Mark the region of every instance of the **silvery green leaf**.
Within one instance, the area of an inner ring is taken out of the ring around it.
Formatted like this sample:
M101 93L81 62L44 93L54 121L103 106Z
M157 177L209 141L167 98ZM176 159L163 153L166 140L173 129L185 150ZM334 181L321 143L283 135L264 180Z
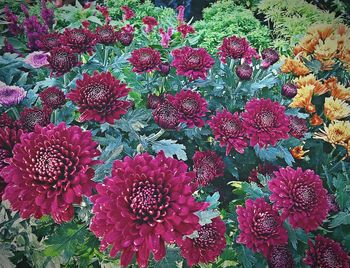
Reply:
M184 145L180 144L178 144L176 140L159 140L161 141L157 141L153 142L152 147L153 150L157 153L161 151L163 151L166 157L173 157L175 154L179 160L183 160L185 161L188 159L185 151L186 147Z

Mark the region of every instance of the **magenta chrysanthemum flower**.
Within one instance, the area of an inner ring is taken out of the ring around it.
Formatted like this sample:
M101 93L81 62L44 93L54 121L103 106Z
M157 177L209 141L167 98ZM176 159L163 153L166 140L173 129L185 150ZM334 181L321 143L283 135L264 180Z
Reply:
M224 164L223 159L219 156L213 151L208 150L203 152L196 151L193 157L193 170L196 174L196 180L201 186L205 186L215 179L219 177L224 175Z
M156 124L158 124L161 128L168 129L176 129L178 126L180 122L180 116L177 110L169 101L165 100L156 107L152 112L153 117Z
M167 76L170 72L171 67L169 63L167 62L163 62L159 65L158 65L157 69L161 76Z
M52 109L56 109L59 108L65 104L66 100L65 101L65 96L63 91L57 87L49 87L39 93L39 96L44 106L46 106Z
M187 127L192 128L195 126L200 127L204 126L204 122L203 118L206 114L207 110L207 103L205 99L197 92L189 90L182 90L174 96L168 96L169 100L177 110L180 116L179 121L186 123Z
M44 109L41 109L37 107L29 108L26 107L21 113L20 115L20 119L19 120L22 127L26 130L30 132L34 130L35 126L38 125L43 127L48 125L50 122L51 109L47 107L44 107Z
M219 50L218 54L219 54L223 63L226 63L227 58L238 59L244 58L245 62L249 64L251 61L253 57L258 59L260 57L259 56L255 49L251 47L247 40L244 38L240 38L236 36L232 36L223 39L223 43L222 44L219 48Z
M262 197L255 200L249 199L245 201L245 208L239 205L236 211L238 216L239 229L241 231L237 239L237 243L244 244L255 252L260 252L265 256L267 256L271 246L278 245L286 245L288 241L288 235L286 230L283 226L283 221L279 215L277 210L274 210Z
M5 86L0 86L0 105L9 106L17 105L18 104L23 100L26 95L26 91L21 87L15 86L11 86L3 85Z
M291 99L297 95L298 89L296 85L292 83L287 83L282 86L281 94L286 97L286 98Z
M307 125L307 121L305 119L297 117L298 116L289 116L290 122L289 126L290 128L289 134L294 137L298 139L299 139L303 138L306 133L308 129Z
M54 33L48 33L40 36L40 39L36 41L36 43L39 49L47 52L51 51L53 48L60 47L61 45L60 40L61 34L56 32L52 32Z
M97 42L101 44L107 45L111 45L117 42L117 36L114 27L110 25L105 25L96 28L96 32Z
M191 25L185 24L183 24L177 27L177 31L181 33L182 37L182 38L186 38L187 35L191 33L194 33L195 31L195 30Z
M49 64L48 60L48 54L44 52L39 51L35 51L27 55L25 59L24 58L24 62L28 64L34 68L40 68Z
M213 132L216 140L220 141L220 147L226 147L226 155L228 155L231 151L233 149L242 154L247 146L247 142L245 133L245 129L239 116L237 112L233 114L225 109L221 112L217 112L208 123Z
M142 73L147 72L151 72L157 68L161 63L161 57L160 53L156 50L149 47L144 47L146 48L135 49L137 50L132 51L131 56L128 60L133 66L133 72Z
M246 103L245 110L246 110L242 115L243 120L243 124L250 139L251 146L255 146L257 144L261 147L265 147L268 145L274 146L279 140L288 138L289 126L289 118L285 114L285 107L279 104L278 102L274 102L270 99L253 99Z
M107 122L114 125L114 120L120 119L121 115L126 114L128 109L131 105L130 101L122 100L120 99L127 96L130 89L126 87L126 84L121 83L120 80L116 79L110 72L102 73L95 72L91 77L86 73L83 74L83 79L76 82L76 89L72 91L66 96L71 100L78 105L79 109L81 121L87 121L91 120L102 123Z
M134 33L134 28L130 25L126 25L116 32L116 35L119 42L124 46L128 46L132 43L134 36L133 31Z
M123 161L118 160L114 162L111 177L105 179L103 184L98 184L96 187L98 194L92 197L94 217L92 219L90 229L97 236L102 238L100 250L104 250L111 244L110 256L115 257L121 251L121 266L126 267L132 260L135 253L139 267L147 267L148 259L151 251L156 261L160 260L166 255L165 243L181 243L184 235L189 235L200 228L199 219L194 213L205 208L208 204L196 202L192 195L195 190L195 186L190 184L194 177L194 173L187 171L187 166L184 162L171 158L167 158L162 151L155 158L146 153L135 156L135 158L125 157Z
M7 127L5 128L1 128L0 131L0 172L4 167L8 165L9 161L9 159L13 157L13 153L12 151L15 145L16 144L20 142L20 137L23 133L23 131L21 130L12 129Z
M142 21L145 25L145 32L148 33L152 32L154 28L155 27L159 24L158 23L156 19L154 17L150 16L146 16L142 18Z
M74 211L73 204L79 204L82 200L82 195L90 195L95 184L92 180L94 173L92 166L97 163L93 158L98 157L100 153L97 149L97 144L92 140L90 131L82 131L80 127L75 126L71 127L67 127L64 122L57 126L51 125L44 127L36 126L35 131L21 136L21 142L16 145L13 150L13 157L9 165L2 170L1 175L7 184L3 198L10 201L12 209L20 212L21 218L27 218L33 215L35 218L39 218L43 215L51 215L56 223L60 223L70 221L74 215Z
M286 245L273 245L269 250L268 257L267 255L268 267L271 268L293 268L295 267L292 255L290 251Z
M125 5L126 6L121 6L120 10L121 9L123 13L123 20L126 21L124 20L129 20L135 16L135 14L133 10L127 6Z
M48 60L50 67L56 74L57 75L62 75L68 72L74 67L79 65L77 55L69 48L64 47L60 47L58 48L54 48L54 49L50 51L50 56L49 54Z
M222 252L226 246L226 242L225 235L226 228L225 224L220 217L215 217L217 218L212 219L212 223L201 226L198 232L198 237L192 238L186 238L182 243L180 247L182 256L187 260L188 265L192 267L194 265L201 263L207 264L216 260L216 259Z
M204 48L199 48L195 49L187 46L177 49L176 49L171 52L174 58L173 63L172 61L172 66L176 68L177 75L182 75L188 77L193 80L200 78L205 79L207 75L208 70L215 64L213 59Z
M315 239L315 244L310 239L308 242L309 248L306 252L306 256L304 259L304 263L308 265L312 268L349 268L350 257L342 247L340 243L329 238L321 236L322 235L317 235Z
M279 56L278 51L272 48L266 48L268 49L264 49L261 54L263 59L261 63L262 68L267 68L275 63L279 60Z
M78 53L88 52L90 54L93 50L97 40L96 39L96 35L91 32L90 30L86 29L78 29L74 28L72 29L66 28L63 34L60 38L60 40L61 44L70 48L75 52Z
M270 199L276 209L282 210L283 219L288 217L291 225L295 228L301 228L308 232L315 230L319 227L326 218L329 208L327 200L327 192L322 185L322 181L319 176L309 169L304 171L300 168L294 169L290 167L282 168L275 172L273 179L269 181L268 185L271 192Z
M164 95L160 95L158 96L154 94L150 94L149 96L148 94L147 103L147 107L151 109L155 109L159 106L158 105L162 104L165 100Z

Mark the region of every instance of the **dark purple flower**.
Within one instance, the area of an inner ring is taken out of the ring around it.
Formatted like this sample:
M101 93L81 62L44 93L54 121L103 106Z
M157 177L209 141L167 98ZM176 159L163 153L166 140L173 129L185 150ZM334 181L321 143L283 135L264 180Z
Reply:
M269 248L269 252L267 257L268 263L268 267L271 268L295 268L294 263L292 255L290 251L286 245L274 245Z
M116 33L117 38L120 43L124 46L128 46L132 43L134 36L133 31L134 33L134 29L131 25L127 25L123 27L118 31Z
M261 55L263 60L261 64L262 68L267 68L275 63L279 60L279 55L277 51L275 49L271 48L268 48L263 50Z
M308 129L307 125L307 121L305 119L297 117L298 116L289 116L290 122L289 126L290 128L289 134L294 137L298 139L299 139L303 138Z
M242 80L249 80L251 77L253 72L253 68L249 65L247 64L243 64L241 65L237 65L235 70L238 77Z
M47 8L46 1L48 0L41 0L41 14L42 18L47 26L47 27L51 29L54 23L54 11L51 9Z
M180 122L180 116L176 108L168 101L164 101L153 110L152 115L153 113L154 120L161 128L168 129L176 129Z
M149 96L148 94L147 103L147 107L151 109L155 109L157 108L159 104L163 103L164 101L165 100L163 95L160 95L158 96L154 94L150 94Z
M57 87L49 87L39 93L39 96L44 106L46 106L52 109L56 109L59 108L65 104L66 100L65 101L65 96L63 91Z
M50 56L48 57L48 61L50 65L50 67L56 74L57 76L62 75L68 72L74 67L79 65L78 59L76 54L69 48L65 47L57 47L50 51Z
M158 69L157 69L161 76L167 76L169 74L170 70L170 68L171 68L169 63L167 62L162 62L159 66L158 64Z
M41 24L36 16L32 16L30 17L25 19L24 22L24 27L27 38L27 46L30 50L34 51L39 49L38 44L37 46L37 41L40 40L41 36L48 33L48 30L46 25Z
M291 83L287 83L282 86L282 92L281 90L282 95L288 98L289 99L291 99L297 95L297 86L295 84Z
M51 109L45 107L44 109L40 109L37 107L33 107L35 108L26 108L21 112L20 117L20 123L22 127L26 130L30 132L34 131L35 126L38 125L43 126L47 126L50 122Z
M8 22L7 26L10 33L14 36L16 36L23 33L24 30L22 25L18 23L18 16L17 16L12 12L8 6L9 5L5 5L4 10L4 11L7 23Z

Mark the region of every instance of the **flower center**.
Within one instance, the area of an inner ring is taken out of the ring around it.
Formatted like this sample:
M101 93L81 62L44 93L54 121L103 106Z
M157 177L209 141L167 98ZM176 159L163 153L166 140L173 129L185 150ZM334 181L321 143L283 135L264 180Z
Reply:
M228 119L228 120L226 119L223 124L222 126L222 130L224 131L227 136L235 136L238 131L239 131L240 127L240 125L236 121Z
M212 224L207 224L203 226L202 226L198 232L199 237L194 238L194 245L202 249L210 249L214 247L219 236L216 230L216 229L213 228Z
M275 234L278 224L275 219L275 218L270 212L266 211L267 212L259 212L255 217L253 225L253 228L257 237L264 239L264 238L268 238L274 234Z
M255 121L257 126L262 129L270 128L275 126L275 123L276 119L274 114L270 111L261 111L261 113L257 113Z
M317 199L316 193L315 193L314 189L307 185L294 185L296 186L293 192L292 193L293 201L295 202L295 206L296 210L301 211L306 211L310 210L315 206Z
M147 63L152 59L152 55L151 55L148 53L143 53L141 54L140 55L139 60L142 62Z
M102 29L99 31L99 35L103 38L107 38L113 35L113 32L109 29Z
M211 156L207 156L209 157L204 158L200 164L200 166L197 170L196 172L197 174L197 180L202 181L207 181L205 180L214 178L215 174L215 165L214 160Z
M320 259L320 266L328 268L339 268L343 267L341 262L338 260L337 255L331 248L327 248L323 253L322 251L322 255Z
M168 195L169 190L148 180L144 181L134 182L132 189L128 189L129 193L129 203L131 212L133 213L135 217L134 219L140 223L140 224L145 223L149 224L151 226L155 226L157 222L163 222L166 211L169 205L170 198Z
M187 114L191 114L195 113L198 109L198 103L195 99L191 98L186 98L181 104L181 108L184 113Z
M65 64L67 62L68 58L68 53L63 51L59 51L55 56L55 61L59 64Z
M86 36L83 32L77 31L75 31L71 33L71 38L70 38L72 42L77 43L81 43L85 42L86 38Z
M193 55L191 55L188 59L189 64L195 66L195 67L199 65L200 65L201 61L201 57L195 54Z
M3 89L5 90L1 90L0 93L0 97L5 98L11 97L15 95L16 95L17 92L15 90L7 89Z
M26 115L24 119L25 125L27 129L33 129L36 124L40 124L41 122L45 121L45 116L43 112L39 110L40 111L32 111Z

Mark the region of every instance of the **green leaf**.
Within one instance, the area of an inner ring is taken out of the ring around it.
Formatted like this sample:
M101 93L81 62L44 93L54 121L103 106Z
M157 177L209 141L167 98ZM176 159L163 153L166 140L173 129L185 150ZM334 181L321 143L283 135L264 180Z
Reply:
M341 225L349 225L350 223L350 213L348 212L340 212L334 216L332 221L331 222L329 226L331 228L335 228Z
M245 182L242 183L242 188L243 190L246 194L248 198L255 199L269 195L265 193L264 193L260 187L254 182L249 183Z
M157 141L153 142L152 147L153 150L157 153L161 151L163 151L166 157L171 157L175 155L176 155L179 160L183 160L185 161L188 159L185 151L186 147L184 145L180 144L178 144L176 140L159 140L161 141Z
M256 262L257 262L252 251L244 246L242 245L238 245L240 246L236 247L237 255L238 259L243 265L243 267L247 268L251 268L255 267Z
M89 21L95 23L99 25L102 25L103 24L100 19L94 16L91 16L86 19Z
M221 214L218 211L214 210L206 210L204 211L199 211L195 213L199 218L199 224L202 226L208 224L210 224L214 218L218 217Z
M209 205L208 209L214 209L218 208L219 204L220 204L219 200L220 196L219 192L216 192L212 195L208 195L205 201L206 202L210 203L210 207Z

